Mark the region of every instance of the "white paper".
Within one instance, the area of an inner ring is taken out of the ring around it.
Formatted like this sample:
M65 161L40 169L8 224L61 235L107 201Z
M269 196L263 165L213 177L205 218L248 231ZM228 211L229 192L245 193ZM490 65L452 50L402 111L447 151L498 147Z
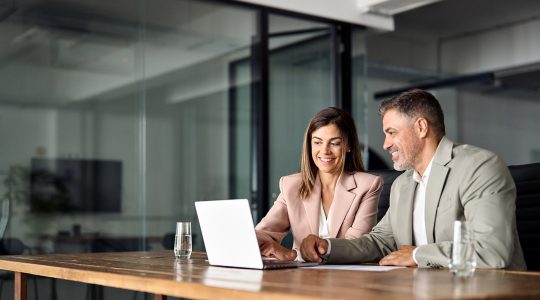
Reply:
M388 271L396 269L404 268L406 267L392 266L388 266L368 265L318 265L320 266L306 267L301 267L303 268L316 269L339 270L365 271Z

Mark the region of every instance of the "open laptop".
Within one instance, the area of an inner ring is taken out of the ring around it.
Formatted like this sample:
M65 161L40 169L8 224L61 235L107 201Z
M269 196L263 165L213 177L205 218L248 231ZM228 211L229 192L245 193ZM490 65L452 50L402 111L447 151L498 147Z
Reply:
M236 199L232 200L224 200L202 201L195 202L196 209L207 254L210 265L257 269L274 269L316 265L319 263L312 263L293 261L263 260L261 256L256 236L250 209L249 203L247 199Z

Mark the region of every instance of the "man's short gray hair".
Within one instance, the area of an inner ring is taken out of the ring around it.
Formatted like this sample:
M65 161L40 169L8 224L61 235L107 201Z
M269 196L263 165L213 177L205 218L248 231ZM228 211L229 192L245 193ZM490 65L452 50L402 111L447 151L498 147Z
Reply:
M414 89L412 90L406 91L395 97L383 101L379 108L379 114L382 118L388 110L394 109L407 116L411 119L421 117L427 119L430 126L437 135L444 136L445 134L444 115L439 102L431 93L420 89Z

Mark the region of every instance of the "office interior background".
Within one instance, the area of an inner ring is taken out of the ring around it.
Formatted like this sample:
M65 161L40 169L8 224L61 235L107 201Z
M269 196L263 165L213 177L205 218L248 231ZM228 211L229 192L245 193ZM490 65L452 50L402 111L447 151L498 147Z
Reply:
M498 153L508 165L540 162L540 2L533 0L495 1L491 0L379 1L358 10L376 19L381 18L391 25L369 25L297 9L268 5L273 1L145 0L132 1L30 0L1 0L0 5L0 234L3 239L16 238L24 243L24 253L150 250L167 249L176 221L193 221L194 250L204 249L193 203L202 200L246 198L251 202L255 222L262 217L279 194L278 178L298 171L303 133L308 122L317 111L328 106L344 107L353 113L364 148L364 160L369 169L391 168L390 156L381 148L384 138L377 110L380 101L414 86L428 89L441 101L446 117L447 135L456 142L478 145ZM56 291L58 299L83 298L88 287L67 282L55 283L65 287ZM41 300L54 292L51 283L37 280ZM131 299L130 292L107 289L100 296ZM336 10L350 1L329 1Z

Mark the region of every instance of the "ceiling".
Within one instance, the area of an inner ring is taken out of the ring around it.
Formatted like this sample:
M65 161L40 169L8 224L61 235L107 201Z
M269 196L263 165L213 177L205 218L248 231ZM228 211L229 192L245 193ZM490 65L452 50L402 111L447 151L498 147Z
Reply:
M536 0L444 0L394 15L396 31L382 35L388 40L416 39L416 41L434 40L440 47L447 41L467 38L476 35L480 35L504 28L509 28L523 24L536 22L540 20L540 1ZM494 79L486 85L485 79L475 84L465 84L466 88L491 92L497 90L513 91L522 95L527 95L536 99L540 98L540 60L529 60L524 64L518 64L501 68L495 67L490 71ZM446 76L458 78L465 74L446 74L434 79L434 72L416 72L406 68L385 68L380 66L385 64L384 60L375 62L372 73L393 73L396 78L406 78L412 83L417 80L431 79L431 83L439 81L443 84L448 81ZM521 47L535 49L539 43L519 38L516 43L509 46L513 50ZM489 55L485 45L477 44L476 50ZM540 41L540 27L537 36ZM537 54L531 57L539 57Z
M404 33L413 31L444 38L482 30L487 30L493 28L540 17L540 1L535 0L445 0L404 12L394 16L396 31Z
M237 9L205 1L181 0L161 0L144 7L134 5L133 1L122 0L116 1L93 0L87 2L80 0L57 0L37 1L23 0L17 2L17 7L0 16L0 101L5 102L53 105L108 97L108 93L118 97L118 90L131 91L136 83L144 79L159 78L182 69L188 69L190 65L211 60L226 54L248 48L251 43L255 16L252 11Z
M0 6L0 99L16 99L20 101L51 103L65 103L90 99L121 90L129 90L131 86L141 79L141 50L145 56L145 78L159 78L179 70L188 70L194 63L207 61L225 54L248 48L251 43L255 15L250 10L234 9L208 1L184 0L160 0L144 7L133 5L133 1L123 0L114 1L96 0L89 1L75 0L21 0L16 7ZM405 0L385 0L374 6L372 10L393 11L396 31L384 34L390 39L400 39L417 36L440 40L449 39L529 20L540 19L540 1L536 0ZM505 70L498 70L491 88L509 87L523 90L540 91L540 62ZM285 30L303 28L306 24L292 24L286 17L273 23L281 25L272 30ZM422 2L426 5L401 12L399 7L392 7L399 2L415 5ZM410 81L435 75L403 72ZM144 25L145 43L141 43L140 21L143 14L146 21Z

